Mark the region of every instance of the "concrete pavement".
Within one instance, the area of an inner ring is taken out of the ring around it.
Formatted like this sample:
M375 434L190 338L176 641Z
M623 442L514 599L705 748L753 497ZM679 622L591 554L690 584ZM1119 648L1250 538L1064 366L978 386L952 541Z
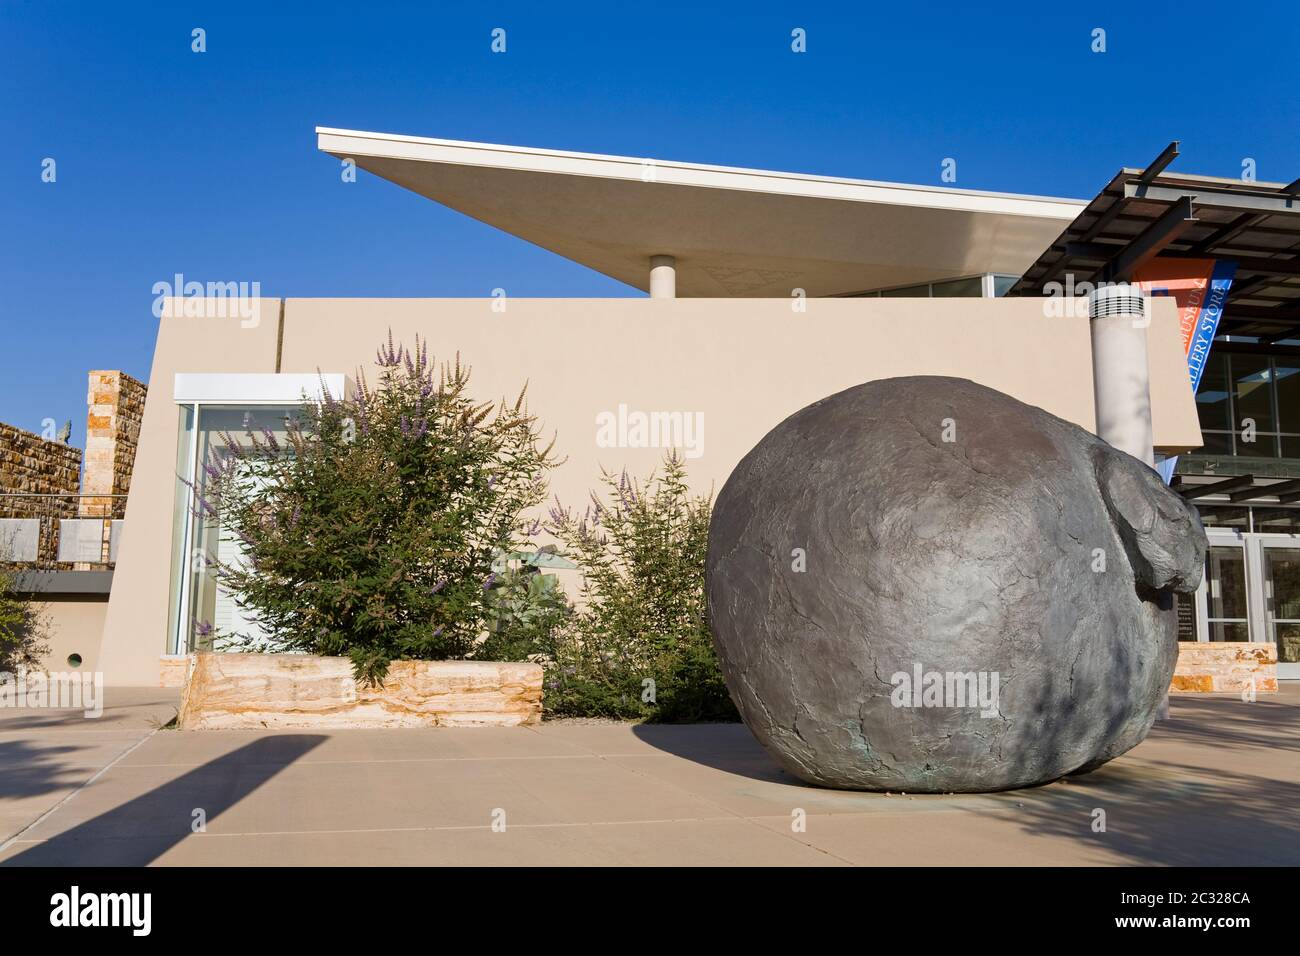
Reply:
M1281 694L1247 704L1234 697L1174 697L1171 715L1142 746L1093 774L1029 790L987 795L921 796L846 793L809 788L780 772L742 725L657 726L561 721L531 728L185 732L161 728L175 711L175 691L109 690L103 719L35 711L0 711L0 865L499 865L522 864L737 865L883 865L1298 864L1300 853L1300 687L1285 685Z

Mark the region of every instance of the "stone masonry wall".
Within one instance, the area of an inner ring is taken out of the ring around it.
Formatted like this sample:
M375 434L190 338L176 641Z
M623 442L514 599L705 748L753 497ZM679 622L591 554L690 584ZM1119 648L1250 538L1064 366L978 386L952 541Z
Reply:
M43 518L39 545L41 557L52 559L55 547L54 532L56 518L76 517L82 455L81 450L54 440L46 440L37 435L0 422L0 518Z
M79 490L82 450L54 440L46 440L37 435L4 423L0 423L0 494L41 494L76 495ZM20 511L5 516L19 517L41 513L36 510ZM14 500L6 509L21 509L25 506ZM71 501L71 515L75 515L75 501ZM26 507L38 508L33 502Z
M123 372L98 370L89 372L87 435L83 491L82 515L123 517L125 497L129 489L144 407L146 386Z

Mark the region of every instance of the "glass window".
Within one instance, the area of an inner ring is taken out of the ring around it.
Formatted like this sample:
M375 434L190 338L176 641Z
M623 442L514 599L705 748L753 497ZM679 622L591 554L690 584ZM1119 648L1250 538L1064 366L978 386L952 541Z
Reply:
M1196 400L1201 430L1231 431L1234 427L1231 413L1228 383L1227 355L1223 353L1216 355L1212 352L1205 366L1200 384L1196 394ZM1231 453L1229 448L1225 453Z
M1300 663L1300 548L1264 548L1265 574L1268 584L1265 592L1267 605L1267 619L1272 638L1277 645L1279 663Z
M1300 530L1300 512L1294 509L1282 508L1271 509L1265 508L1252 508L1253 530L1260 532L1293 534Z
M1277 406L1279 422L1279 430L1285 432L1300 432L1300 364L1294 359L1279 359L1274 359L1274 380L1276 384Z
M184 536L189 546L181 545L183 558L177 578L182 588L179 598L177 646L180 652L196 649L212 649L214 638L235 636L258 637L261 632L251 614L239 606L236 596L226 591L211 572L210 562L237 563L242 556L237 541L221 524L220 514L197 517L190 513L181 515L183 523L177 537ZM261 435L268 428L278 441L285 438L287 420L299 410L295 407L269 406L242 407L199 406L197 418L197 434L187 433L195 427L192 415L187 417L180 444L188 450L193 439L197 468L192 470L189 460L179 474L187 475L192 482L196 473L201 476L203 463L213 455L224 456L228 454L227 436L247 446L249 431ZM195 482L196 491L202 492L203 484L201 480Z
M1249 509L1242 507L1215 505L1198 505L1197 509L1203 522L1206 527L1227 528L1242 531L1249 531Z
M1278 458L1278 437L1274 434L1256 432L1253 436L1243 430L1235 436L1236 455L1240 457L1257 458Z
M1249 641L1245 561L1243 548L1234 546L1215 546L1209 548L1206 565L1207 585L1207 620L1211 641Z
M187 517L190 504L190 490L180 476L190 477L195 410L194 406L182 406L179 410L179 430L177 440L176 476L173 513L173 536L168 619L169 633L168 653L182 653L185 649L184 645L178 646L175 639L179 630L181 585L183 576L188 573L186 555L186 534L189 524Z
M1019 277L1006 275L993 275L993 293L995 297L1003 297L1015 285Z
M1248 420L1253 420L1256 432L1273 432L1277 431L1272 406L1272 377L1270 361L1267 357L1238 353L1228 355L1232 375L1235 415L1234 430L1242 430ZM1253 450L1245 454L1257 454Z
M983 292L983 277L978 277L967 278L933 283L932 288L933 297L981 297Z
M881 292L881 297L929 297L929 286L925 284L896 289L885 290Z
M1232 435L1228 433L1203 432L1202 436L1203 446L1194 453L1202 455L1214 455L1229 456L1233 454Z

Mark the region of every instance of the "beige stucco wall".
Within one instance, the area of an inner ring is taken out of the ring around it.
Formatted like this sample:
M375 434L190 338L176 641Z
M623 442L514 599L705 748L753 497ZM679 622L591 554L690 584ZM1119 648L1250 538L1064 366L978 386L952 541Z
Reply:
M686 462L695 487L719 489L738 460L773 426L808 403L865 381L901 375L936 374L970 378L1089 428L1095 427L1087 318L1049 318L1038 299L811 299L799 314L788 300L722 299L505 300L505 312L494 311L494 300L400 299L289 299L284 305L280 372L353 372L359 364L372 374L375 348L391 329L398 342L426 336L435 359L460 358L473 367L471 394L483 400L515 396L527 380L529 404L568 461L552 475L551 489L564 503L583 507L603 468L644 476L661 462L662 448L598 448L596 415L619 410L703 412L703 454ZM155 684L166 637L177 424L171 381L176 372L276 370L277 308L266 305L258 329L241 329L237 320L163 319L105 633L103 664L109 684ZM1154 433L1157 446L1170 451L1199 447L1200 437L1172 300L1155 299L1149 339Z
M77 595L44 594L34 596L33 600L39 605L46 629L48 651L39 668L49 671L69 671L68 657L75 652L83 658L79 670L93 672L100 669L102 636L109 602L108 595Z
M126 518L103 635L100 664L109 685L158 686L160 656L165 649L172 549L172 520L176 483L176 446L179 423L179 410L172 397L175 372L274 372L275 366L280 300L263 299L258 324L245 329L238 318L161 318L149 383L143 417L127 505Z

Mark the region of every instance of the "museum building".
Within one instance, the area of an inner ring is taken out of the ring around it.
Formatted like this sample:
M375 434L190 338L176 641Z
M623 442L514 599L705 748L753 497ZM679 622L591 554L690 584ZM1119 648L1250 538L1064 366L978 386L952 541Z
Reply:
M133 475L101 635L60 636L56 656L70 647L111 685L154 684L214 626L227 633L257 628L203 568L203 556L238 556L218 516L194 517L191 485L205 456L247 423L276 430L303 398L346 390L382 340L427 339L436 359L459 357L472 367L471 393L484 399L516 394L527 381L530 406L567 460L552 476L551 492L564 503L583 504L603 469L646 475L657 466L671 441L608 441L598 423L641 413L682 414L699 423L687 469L694 487L718 490L741 457L778 422L811 402L864 381L919 373L967 377L1097 432L1088 290L1109 283L1138 283L1146 295L1151 448L1166 480L1200 511L1210 542L1206 576L1195 599L1180 605L1180 636L1184 641L1271 644L1281 679L1300 679L1300 183L1287 185L1171 173L1176 143L1145 167L1120 170L1091 201L994 193L319 128L321 152L650 294L639 298L539 299L512 298L508 276L480 299L260 298L232 310L178 287L163 303Z

